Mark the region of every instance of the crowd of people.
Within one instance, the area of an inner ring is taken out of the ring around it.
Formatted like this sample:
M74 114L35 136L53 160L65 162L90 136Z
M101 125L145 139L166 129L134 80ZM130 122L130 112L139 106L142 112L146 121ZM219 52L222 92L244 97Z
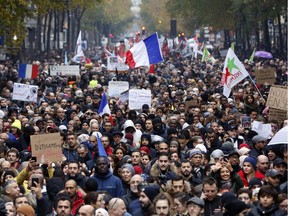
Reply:
M150 73L144 68L132 69L126 72L108 72L104 63L93 62L93 68L83 63L79 64L80 76L49 76L49 63L64 64L54 59L34 63L39 65L39 74L35 80L18 78L17 64L11 61L5 61L0 64L0 177L1 190L0 201L0 215L50 216L54 215L119 216L127 215L140 216L202 216L219 215L232 216L287 215L288 206L287 189L287 163L288 157L287 144L267 145L272 137L282 128L288 125L288 119L279 122L269 116L269 108L266 104L271 84L254 85L249 77L234 87L230 98L224 97L221 83L223 59L213 64L196 59L170 58L154 67L154 73ZM120 81L128 81L130 88L147 89L151 90L152 98L151 104L143 104L140 110L129 109L129 101L123 101L118 97L108 97L107 90L109 80ZM50 133L60 133L62 140L62 157L57 161L48 161L40 162L40 158L35 158L31 149L31 136ZM272 67L276 69L276 80L274 84L287 86L287 61L276 59L271 60L257 59L253 62L242 59L245 67L255 81L255 70L259 68ZM38 85L37 102L26 102L12 100L14 82ZM251 128L254 121L270 124L272 129L265 138ZM99 108L103 95L107 94L110 113L99 114ZM105 154L98 149L103 145Z

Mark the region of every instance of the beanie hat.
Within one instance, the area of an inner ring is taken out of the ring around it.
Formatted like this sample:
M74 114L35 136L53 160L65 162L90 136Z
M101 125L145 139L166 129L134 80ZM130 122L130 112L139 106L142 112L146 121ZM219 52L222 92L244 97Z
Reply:
M162 121L160 117L156 117L156 118L152 120L152 124L154 125L158 124L162 124Z
M129 155L125 155L122 160L123 160L124 163L128 163L126 162L130 159L131 161L131 156Z
M243 143L239 145L239 149L243 148L244 147L248 148L249 150L249 145L247 143Z
M91 177L87 179L85 183L85 186L84 187L86 191L97 191L98 187L98 184L96 178Z
M211 153L210 157L215 159L216 158L220 158L224 157L224 152L223 154L222 150L217 149L215 150Z
M223 207L227 207L225 206L231 202L231 201L236 200L237 200L237 198L235 194L231 192L226 192L222 194L221 198L221 202Z
M148 197L151 202L153 202L154 198L160 193L159 186L155 185L146 185L144 186L140 186L140 190L138 191L144 192L147 197Z
M168 128L167 130L167 134L168 136L172 134L178 134L177 130L175 129L177 128Z
M145 152L149 155L150 153L150 149L148 147L144 146L142 146L141 148L140 146L140 151L144 151Z
M255 177L253 178L249 181L249 188L253 188L253 186L257 185L262 186L262 181L259 179Z
M4 118L5 117L5 113L1 110L0 111L0 119Z
M17 210L17 214L19 212L25 215L26 216L35 216L35 212L33 208L31 208L33 207L27 204L25 204L21 205Z
M256 163L257 163L255 158L251 157L246 157L243 162L244 165L245 162L249 162L252 166L254 170L258 169L256 167Z
M139 175L143 173L143 169L139 166L134 166L134 170L135 174L139 174Z
M126 164L128 163L124 164L121 168L123 170L124 169L128 169L129 171L132 175L132 176L136 174L135 173L133 166L130 164Z
M20 120L16 119L12 124L11 127L14 127L19 129L20 131L21 129L21 124Z
M237 215L242 212L242 211L246 209L250 209L251 207L243 202L244 201L238 200L235 200L231 201L231 202L227 204L225 208L226 208L228 214L231 215Z
M143 133L141 136L141 140L145 138L146 139L149 141L150 144L151 140L151 135L146 133Z
M14 173L12 170L6 170L3 176L3 180L5 180L5 177L8 175L12 175L10 176L16 177L15 171Z
M195 147L195 149L199 149L201 152L206 153L207 153L207 149L204 144L197 144Z

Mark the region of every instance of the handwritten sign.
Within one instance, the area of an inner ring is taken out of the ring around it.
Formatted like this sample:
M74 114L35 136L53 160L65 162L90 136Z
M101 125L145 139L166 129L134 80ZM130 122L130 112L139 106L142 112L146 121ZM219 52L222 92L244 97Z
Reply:
M13 91L12 100L28 101L31 102L37 102L37 98L38 86L34 85L30 85L19 83L14 83L13 87Z
M258 84L263 84L267 83L272 85L273 84L275 83L275 68L264 68L262 69L257 69L255 70L256 82Z
M129 92L129 109L141 109L142 107L142 105L147 104L150 106L151 104L151 92L150 90L140 89L130 89Z
M111 97L119 97L121 94L122 93L129 90L129 83L126 81L109 81L108 86L108 95Z
M288 89L286 88L287 87L283 88L279 86L272 86L270 89L266 105L273 108L283 110L287 110L288 104L287 97L287 93Z
M123 62L124 61L118 58L120 57L114 57L110 56L112 57L108 57L107 62L107 70L110 71L116 71L116 67L117 69L117 71L126 71L130 68Z
M284 121L284 120L288 119L287 110L286 111L284 110L280 110L273 108L269 108L269 120L277 120L279 124L280 123L283 123Z
M50 134L46 134L34 135L30 136L31 142L31 149L32 155L37 157L37 161L41 163L43 163L47 160L49 160L53 162L57 162L62 160L62 148L61 143L62 145L60 133L52 133Z
M50 66L50 75L53 76L60 75L58 76L73 75L78 76L80 75L79 70L79 65L64 65L66 66L62 65L64 66Z

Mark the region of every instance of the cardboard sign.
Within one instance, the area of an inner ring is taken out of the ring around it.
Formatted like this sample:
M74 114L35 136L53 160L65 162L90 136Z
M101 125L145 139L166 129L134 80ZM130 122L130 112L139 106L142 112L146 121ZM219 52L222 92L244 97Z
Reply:
M266 105L272 108L283 110L287 110L288 105L287 94L288 89L278 86L272 86L270 89Z
M118 97L122 94L121 93L125 92L129 90L129 82L125 81L109 81L108 86L108 95L111 97Z
M258 84L262 84L269 83L267 84L273 85L275 82L275 68L264 68L262 69L257 69L255 70L256 82Z
M111 72L112 71L116 71L117 68L117 71L126 71L130 68L116 56L115 57L110 56L109 58L108 56L107 63L107 70Z
M32 102L37 102L37 100L38 86L34 85L30 85L19 83L14 83L13 87L13 91L12 100L16 100Z
M79 65L64 65L62 66L50 66L50 75L53 76L60 75L58 76L72 75L79 76L80 74L79 69Z
M269 108L269 120L273 120L272 119L279 121L277 122L280 123L280 124L284 122L284 120L288 119L288 117L287 119L288 115L287 111L277 109L273 108Z
M129 92L129 109L141 109L143 104L148 104L150 108L151 104L151 92L150 90L140 89L130 89Z
M60 133L52 133L50 134L44 134L34 135L30 136L31 142L31 150L32 156L36 156L37 158L37 162L42 163L43 163L47 160L54 162L62 161L62 148L61 144L62 144Z

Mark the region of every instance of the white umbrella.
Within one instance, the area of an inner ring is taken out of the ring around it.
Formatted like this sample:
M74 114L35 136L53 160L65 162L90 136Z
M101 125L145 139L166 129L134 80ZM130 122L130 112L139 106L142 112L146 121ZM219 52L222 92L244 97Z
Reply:
M286 144L287 146L288 142L288 126L285 126L285 127L278 131L272 138L268 145Z

